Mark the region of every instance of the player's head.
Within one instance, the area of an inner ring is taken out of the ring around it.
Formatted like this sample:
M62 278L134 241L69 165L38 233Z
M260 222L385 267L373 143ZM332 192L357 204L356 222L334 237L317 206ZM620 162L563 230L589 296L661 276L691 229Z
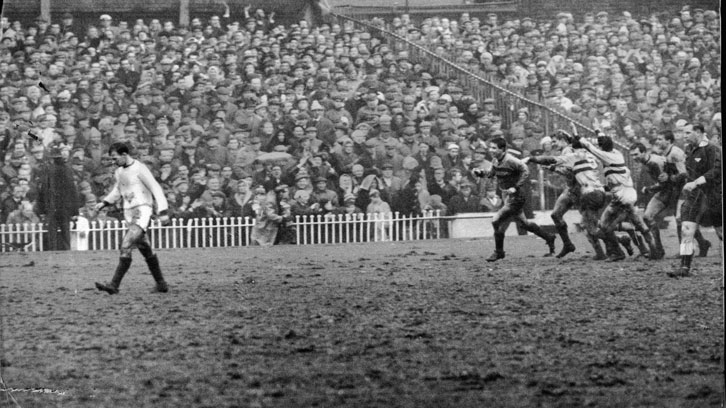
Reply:
M116 165L121 166L125 165L127 163L129 155L129 149L128 145L122 142L115 142L110 146L108 151L111 158L115 163Z
M700 124L694 124L692 125L693 129L693 131L699 133L697 134L701 135L705 133L705 129L703 125L699 123Z
M489 150L491 155L496 158L500 158L506 153L507 143L505 139L501 137L497 137L489 141Z
M572 136L567 131L563 130L560 129L553 134L552 137L555 140L562 140L569 144L572 142Z
M553 134L552 138L557 148L562 149L567 146L572 144L573 138L569 133L563 130L559 130Z
M597 143L600 148L604 151L609 152L613 150L614 148L614 143L611 137L602 133L598 133L597 139Z
M115 153L119 155L123 155L124 154L128 155L130 152L130 150L127 144L122 142L115 142L110 146L108 151L109 155L113 155Z
M658 133L655 140L654 144L660 151L665 152L670 145L674 143L675 139L675 135L672 131L668 130L663 131Z
M688 123L683 128L684 135L686 140L689 144L696 145L701 141L702 137L702 133L699 134L696 130L696 126L700 126ZM703 129L702 125L699 129Z
M647 149L645 145L641 143L636 143L630 147L630 154L633 159L635 160L642 161L640 162L645 161L646 157Z
M658 138L662 137L666 142L673 143L675 140L675 134L670 130L664 130L657 135Z

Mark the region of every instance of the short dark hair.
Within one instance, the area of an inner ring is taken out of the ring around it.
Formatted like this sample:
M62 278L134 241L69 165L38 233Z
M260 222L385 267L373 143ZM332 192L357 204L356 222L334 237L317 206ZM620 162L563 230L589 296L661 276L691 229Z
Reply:
M505 150L507 146L507 144L506 140L502 137L497 137L495 138L490 140L489 143L493 144L498 148L501 150Z
M567 132L563 130L559 130L553 134L552 138L554 139L563 140L567 142L567 143L571 143L572 141L572 136Z
M660 133L663 135L664 139L672 143L673 142L675 141L675 137L674 133L670 130L665 130Z
M647 150L646 146L642 143L635 143L635 144L631 146L630 150L633 151L637 149L640 153L645 153Z
M706 132L705 131L705 129L703 125L699 123L700 124L695 124L693 125L693 129L694 131L698 131L702 133Z
M115 152L120 155L127 154L127 156L130 152L130 150L127 144L122 142L115 142L110 146L108 151L109 155Z
M613 150L614 148L614 143L611 137L600 133L597 138L597 142L599 147L604 151L609 152Z

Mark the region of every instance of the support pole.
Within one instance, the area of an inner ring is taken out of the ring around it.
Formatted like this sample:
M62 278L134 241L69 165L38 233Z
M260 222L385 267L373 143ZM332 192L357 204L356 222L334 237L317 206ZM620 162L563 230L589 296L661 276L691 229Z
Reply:
M180 6L179 25L182 26L189 26L190 22L190 18L189 7L190 0L180 0Z
M40 0L40 17L41 17L50 23L51 21L51 0Z

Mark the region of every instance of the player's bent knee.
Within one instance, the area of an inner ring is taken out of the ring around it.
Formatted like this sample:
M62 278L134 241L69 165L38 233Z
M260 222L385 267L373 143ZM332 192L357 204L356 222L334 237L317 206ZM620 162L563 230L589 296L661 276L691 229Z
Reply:
M681 230L683 238L683 239L688 238L694 237L697 229L697 224L692 222L687 221L683 221L681 225Z

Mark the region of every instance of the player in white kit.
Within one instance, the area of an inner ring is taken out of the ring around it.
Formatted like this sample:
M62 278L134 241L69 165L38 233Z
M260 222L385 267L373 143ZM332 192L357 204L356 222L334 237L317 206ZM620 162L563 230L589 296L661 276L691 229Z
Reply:
M129 147L124 143L119 142L111 145L108 152L118 168L115 172L115 178L116 182L111 192L96 207L97 211L122 199L125 220L129 226L121 242L119 263L110 284L95 283L97 288L110 294L118 294L121 281L131 265L133 247L137 247L145 259L151 273L156 282L155 292L168 292L168 286L163 277L159 264L158 258L153 252L146 231L150 224L153 211L153 205L155 200L159 220L163 223L168 223L169 219L167 214L168 204L161 187L147 167L129 155Z

